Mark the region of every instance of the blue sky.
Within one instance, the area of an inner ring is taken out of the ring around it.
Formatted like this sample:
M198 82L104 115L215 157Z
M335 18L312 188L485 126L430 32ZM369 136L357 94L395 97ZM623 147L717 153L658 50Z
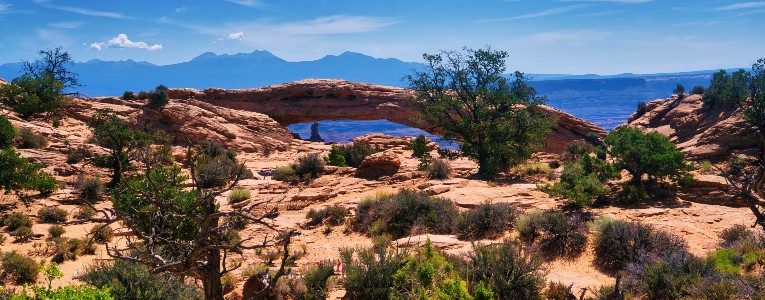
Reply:
M466 46L476 48L487 45L510 52L507 68L532 73L604 74L668 72L750 66L757 58L765 57L765 1L659 0L525 0L469 1L454 0L422 1L387 0L383 1L212 0L202 1L151 0L111 1L57 0L0 0L0 64L33 58L35 50L62 45L77 61L134 59L160 64L170 64L186 61L204 52L233 53L267 50L289 61L314 60L326 55L352 51L385 58L391 57L409 61L421 61L421 53Z

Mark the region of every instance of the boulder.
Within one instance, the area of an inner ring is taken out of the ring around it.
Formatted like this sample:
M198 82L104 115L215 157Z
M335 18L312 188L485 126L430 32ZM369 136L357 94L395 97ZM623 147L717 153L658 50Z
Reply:
M379 178L385 176L391 176L396 174L401 166L401 162L399 156L394 152L390 150L385 150L387 151L380 152L367 156L356 170L356 176L363 178Z

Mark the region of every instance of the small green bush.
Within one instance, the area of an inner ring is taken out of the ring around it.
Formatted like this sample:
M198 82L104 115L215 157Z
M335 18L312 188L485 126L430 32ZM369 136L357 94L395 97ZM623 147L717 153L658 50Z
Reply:
M61 208L53 206L45 207L41 208L38 212L38 216L40 220L44 223L48 223L55 224L66 222L68 214L67 211Z
M25 214L18 212L14 212L9 215L4 219L3 223L6 227L6 231L7 230L12 232L21 227L32 227L33 223L30 217Z
M561 160L566 161L575 161L581 159L583 156L588 155L593 152L594 148L590 143L579 141L575 141L570 143L566 147L566 149L562 155L561 153Z
M65 228L59 225L53 225L48 228L48 233L50 238L52 239L59 238L66 232Z
M582 253L587 242L586 233L586 227L577 213L567 217L562 211L548 211L544 212L537 210L530 210L518 218L516 224L521 240L527 243L532 244L536 243L542 252L548 257L560 257L573 258Z
M65 261L70 260L74 261L81 255L91 255L96 253L96 247L91 240L86 240L74 238L63 238L63 237L56 240L55 247L55 252L50 261L61 264Z
M657 230L649 225L613 220L601 220L594 225L595 234L593 242L596 266L607 272L616 272L625 269L629 263L637 262L647 255L669 255L677 253L682 254L688 252L685 242L680 238L674 235Z
M748 240L755 240L755 235L747 226L740 224L736 224L725 229L721 232L719 236L722 240L721 244L726 247L729 247L740 242Z
M636 118L639 118L643 116L647 111L647 104L648 103L640 101L642 102L638 102L636 112L635 111Z
M33 259L20 254L14 251L15 252L4 253L0 254L1 256L2 273L0 274L3 278L12 280L18 284L31 284L36 282L39 270L37 262Z
M105 224L95 224L91 229L89 233L92 237L93 241L97 243L104 244L109 242L113 239L114 235L113 229L109 226Z
M515 222L515 226L521 240L526 242L530 242L535 240L540 234L543 220L544 214L541 210L537 209L532 209L525 212L518 217Z
M330 165L342 166L344 165L340 165L340 161L339 154L343 156L342 160L346 166L355 167L359 167L364 158L377 152L371 145L366 142L360 141L355 141L348 144L335 146L330 150L330 154L328 158Z
M168 299L179 299L200 300L204 298L200 289L195 285L186 283L183 279L166 273L150 273L148 267L137 263L121 260L116 260L112 262L99 262L86 267L81 279L92 286L108 286L110 294L116 299L149 299L153 300Z
M588 132L584 134L583 138L588 142L595 145L599 145L602 142L598 134L594 132Z
M232 291L236 286L237 282L238 284L238 279L231 273L227 273L221 277L221 282L223 289L224 293Z
M564 168L560 176L560 181L552 185L543 185L539 189L553 196L560 196L572 200L575 205L579 207L592 205L595 201L608 192L604 182L619 176L618 172L613 165L596 157L585 155L578 160L564 164Z
M336 226L344 224L345 216L349 213L345 207L338 205L332 205L318 210L311 208L306 215L306 219L310 219L309 220L306 225L311 226L315 226L321 224L326 224L330 226Z
M517 241L506 240L500 244L488 245L478 244L474 246L474 251L469 257L469 277L475 282L485 282L491 289L497 299L541 299L545 283L543 261L538 257L521 250L521 246Z
M0 116L0 148L8 148L13 146L14 140L16 135L16 131L11 122L4 116Z
M513 226L515 220L516 208L510 204L504 203L493 203L485 202L473 209L461 212L456 225L456 232L460 239L471 240L475 240L487 238L496 238L502 235Z
M34 233L31 227L24 226L16 229L13 233L15 237L15 242L25 243L29 241L33 238L34 238Z
M389 233L393 238L400 238L412 233L427 232L437 234L451 233L454 222L457 218L458 212L455 204L448 199L429 196L427 193L404 188L395 194L379 194L374 197L362 200L357 207L357 214L353 224L354 231L364 232L371 236L376 236Z
M331 166L346 167L348 166L345 160L345 157L342 148L336 145L332 145L329 153L327 157L324 159L327 164Z
M228 200L229 198L229 203L232 204L239 203L250 199L251 195L251 194L250 190L246 189L234 189L229 193Z
M307 290L306 292L305 299L327 299L328 293L327 281L334 273L334 265L332 261L325 260L316 265L309 267L304 273L304 279Z
M93 201L101 199L103 195L105 188L104 184L98 176L92 177L94 176L80 175L78 178L76 185L80 193L80 198L84 200Z
M123 100L133 100L135 96L135 94L131 91L125 91L122 96Z
M719 249L709 254L708 258L715 267L721 272L731 274L738 274L741 270L741 264L743 260L740 254L736 250L732 249Z
M158 85L153 92L148 93L148 99L147 106L152 108L161 110L169 103L168 88L163 85Z
M16 141L18 149L41 149L47 147L48 141L44 136L34 133L31 129L27 128L21 128L17 133Z
M448 160L442 159L434 159L430 161L427 169L428 177L432 179L442 180L447 179L451 176L452 170L451 165Z
M93 217L96 213L95 209L88 205L80 205L77 211L74 215L74 218L80 220L88 219Z
M699 165L699 170L702 172L710 172L712 169L712 165L710 161L706 160L703 160Z
M325 162L319 153L313 153L299 158L295 166L295 174L302 177L304 181L309 181L313 179L318 178L325 170Z
M690 92L691 95L701 95L705 93L705 88L702 86L696 85L698 86L694 86Z
M346 275L344 279L344 286L346 290L346 297L351 300L374 299L389 299L393 284L393 275L404 265L406 256L399 252L385 249L369 249L347 250L341 249L341 258L346 266ZM354 259L354 251L356 259Z
M411 141L411 148L413 152L413 157L420 158L424 156L425 154L429 152L428 149L428 141L424 134L420 134Z
M721 70L713 75L710 85L706 90L703 97L703 107L709 108L719 105L723 105L729 107L736 107L738 106L747 99L749 92L747 88L747 72L743 68L733 73L729 74L724 70Z
M282 181L290 183L295 183L300 181L300 177L296 174L294 166L286 166L278 167L272 172L272 176L274 180Z

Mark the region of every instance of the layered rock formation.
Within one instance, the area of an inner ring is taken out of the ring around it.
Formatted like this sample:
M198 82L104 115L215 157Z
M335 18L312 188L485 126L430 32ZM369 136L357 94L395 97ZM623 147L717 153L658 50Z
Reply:
M193 99L228 108L262 113L271 117L284 126L297 123L325 120L370 120L385 119L397 123L419 128L437 134L438 130L411 120L417 113L416 109L410 106L408 100L415 94L411 90L400 88L337 80L311 79L276 85L256 89L228 90L213 88L200 91L192 89L170 89L169 96L175 99ZM557 120L557 125L548 137L548 146L544 151L551 152L562 152L568 142L579 139L590 132L603 136L606 132L595 125L553 108L542 106L544 112Z
M627 125L628 126L651 132L657 132L669 137L686 155L690 160L708 160L716 162L725 160L732 155L754 155L757 145L757 141L754 137L755 129L744 120L741 108L728 108L719 106L712 109L702 108L702 95L689 95L680 100L676 97L648 102L646 112L641 116L634 114L630 116Z

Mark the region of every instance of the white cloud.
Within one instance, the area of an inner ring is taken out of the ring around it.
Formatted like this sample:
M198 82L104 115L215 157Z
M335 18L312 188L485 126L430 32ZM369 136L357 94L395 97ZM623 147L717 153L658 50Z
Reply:
M288 23L282 24L277 26L276 30L284 34L297 35L320 35L369 32L380 28L399 23L398 19L381 17L352 16L337 15L335 16L323 17L308 21Z
M84 23L82 22L57 22L55 23L50 23L49 26L57 28L66 29L77 29L81 27Z
M244 6L249 7L261 8L265 6L263 2L259 0L225 0L225 1L236 4Z
M544 10L539 12L503 18L499 18L479 20L476 22L482 23L499 22L533 18L542 17L561 14L580 8L587 6L588 5L578 4L576 5L571 5L565 6Z
M95 42L90 45L90 49L97 50L101 50L104 48L130 48L145 49L150 51L154 51L163 49L162 44L155 44L150 46L144 42L135 42L130 40L126 34L119 34L118 36L106 42Z
M34 2L41 6L51 9L54 9L74 13L83 15L104 17L122 19L128 19L132 18L117 12L113 12L93 10L85 8L65 6L60 6L51 4L49 0L34 0Z
M719 7L715 10L720 11L728 11L744 9L765 7L765 2L761 1L757 2L748 2L735 4Z
M238 32L236 33L231 33L227 35L228 39L235 40L242 40L244 36L244 33L242 32Z

